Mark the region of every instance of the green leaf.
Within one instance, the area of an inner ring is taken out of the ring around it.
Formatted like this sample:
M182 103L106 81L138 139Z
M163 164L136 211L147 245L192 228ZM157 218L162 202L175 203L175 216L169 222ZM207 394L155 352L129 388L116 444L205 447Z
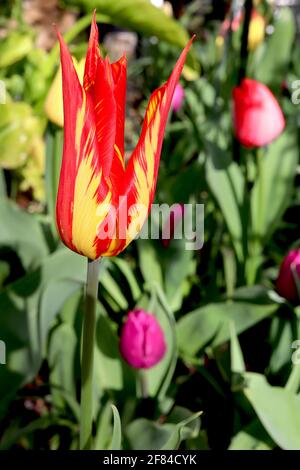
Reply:
M22 210L14 203L7 199L0 199L0 218L1 222L0 233L0 246L10 247L16 251L25 269L34 268L40 265L41 261L48 253L48 248L40 225L35 217Z
M0 123L0 167L7 169L11 169L22 168L27 161L33 154L35 141L37 137L41 137L42 133L42 124L40 119L34 115L33 110L30 105L24 102L9 102L1 106Z
M156 316L163 331L167 347L166 353L163 359L155 366L144 371L147 382L149 396L164 398L164 397L172 379L176 364L178 353L177 354L176 334L174 317L167 300L162 290L158 284L154 283L151 287L151 292L150 301L148 301L148 297L146 296L139 301L137 308L144 308L148 311Z
M206 174L207 182L212 193L217 201L231 236L232 243L236 253L237 257L240 261L243 259L243 249L242 244L243 232L241 208L243 204L244 184L244 179L242 175L241 170L237 164L229 160L226 152L216 145L211 143L207 143L208 157L206 161Z
M138 239L137 243L139 259L139 264L144 280L151 283L156 281L159 285L163 285L163 277L158 254L152 241L148 240Z
M41 365L42 357L40 331L38 318L40 307L41 295L48 283L57 280L73 280L77 282L83 282L86 275L86 259L64 248L41 260L39 268L3 289L0 294L0 326L1 338L6 344L7 363L5 367L0 367L0 384L1 406L0 412L6 410L7 403L14 395L15 391L25 383L30 382L37 373ZM53 298L48 300L53 303Z
M74 371L77 345L78 339L74 330L69 324L65 323L55 328L51 335L49 344L48 361L50 369L50 374L49 378L51 389L51 398L54 405L58 408L63 406L65 402L65 396L66 394L70 395L73 399L76 398L74 377L75 377Z
M288 390L280 387L273 387L267 383L266 378L262 375L255 373L247 373L245 376L247 383L245 390L245 394L251 403L257 414L261 422L272 438L276 442L278 446L285 450L300 450L300 396L295 394Z
M118 0L116 3L109 0L77 0L77 3L84 5L87 9L91 11L96 8L98 13L103 14L111 18L113 24L127 29L131 29L143 35L150 36L155 36L159 39L165 41L183 48L189 39L189 35L186 29L178 22L174 19L168 16L161 10L155 7L147 0ZM195 60L193 60L193 65L196 66Z
M233 438L231 442L228 450L270 450L274 448L275 444L269 436L262 425L258 419L255 419L248 425L236 434Z
M96 390L95 393L105 390L124 390L124 382L125 380L123 367L119 351L119 339L113 323L104 311L99 304L99 314L96 329L96 339L95 360L94 371L95 377L94 381Z
M109 400L105 405L105 406L101 408L100 413L101 413L98 421L97 428L96 436L94 440L94 450L104 450L108 449L111 442L112 429L111 422L112 405Z
M11 65L20 60L28 54L32 50L33 46L33 41L32 37L27 34L21 33L17 31L11 31L9 35L5 38L1 40L0 47L0 68L6 67Z
M106 291L109 295L110 298L113 303L117 305L117 310L121 309L122 310L127 310L128 308L128 302L125 296L124 296L121 288L109 272L106 270L100 277L100 282L102 286Z
M177 450L184 439L190 436L189 427L187 431L187 426L194 421L198 419L202 412L198 412L187 418L182 421L176 425L174 430L167 442L163 445L162 450ZM200 431L197 429L196 434ZM200 428L200 424L199 422L199 426Z
M110 450L121 450L122 446L121 445L122 438L121 423L120 416L117 408L113 405L111 405L111 407L113 414L113 432Z
M51 281L48 283L43 292L40 304L39 319L39 335L41 351L44 355L48 335L50 327L56 315L59 313L66 302L76 291L80 291L84 285L78 281L61 279Z
M111 260L113 264L115 264L120 271L126 279L129 285L133 299L136 300L140 297L141 293L141 291L135 275L128 262L127 262L123 259L119 257L113 257Z
M293 182L295 178L297 170L298 158L297 139L295 133L285 131L277 140L268 146L264 154L257 156L262 159L261 166L262 176L262 197L260 197L259 183L257 180L251 193L252 230L254 237L258 237L263 244L279 223L283 214L290 202L293 191ZM259 211L262 211L262 220L260 221L257 216Z
M177 324L177 331L178 345L180 353L190 358L194 357L208 345L214 347L219 345L230 339L229 324L231 320L234 323L237 334L241 333L275 312L277 308L277 304L267 305L258 305L239 302L228 302L224 303L215 303L209 304L190 313L181 318Z
M241 373L245 371L245 367L243 355L241 349L235 328L235 324L232 322L230 322L230 344L231 366L231 371L235 373Z
M282 8L277 13L274 23L274 32L258 51L253 62L252 68L252 75L258 80L268 85L279 87L287 72L290 61L296 30L294 15L290 8Z
M131 448L135 450L170 450L177 449L182 441L190 437L194 437L198 435L200 427L199 417L201 413L192 413L187 409L179 407L175 407L174 411L169 417L167 423L162 424L142 418L137 419L129 424L126 430L126 434ZM181 421L174 422L178 417Z

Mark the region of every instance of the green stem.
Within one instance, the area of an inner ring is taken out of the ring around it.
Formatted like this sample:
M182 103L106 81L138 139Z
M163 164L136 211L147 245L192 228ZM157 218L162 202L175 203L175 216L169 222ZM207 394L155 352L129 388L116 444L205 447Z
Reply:
M81 372L81 397L80 420L80 450L92 450L92 432L93 410L93 375L94 353L95 332L96 320L96 310L98 286L100 259L94 261L88 260L87 277L86 289L85 308L82 333L82 349Z
M148 390L148 386L147 373L145 370L142 369L138 372L140 380L140 385L141 395L143 399L144 399L148 398L148 394L149 394Z
M261 254L262 250L262 244L264 229L265 210L264 191L264 180L263 153L260 149L256 149L256 160L257 176L256 180L258 194L257 195L257 204L255 208L255 211L257 215L256 219L253 224L253 240L250 253L249 262L249 266L247 278L247 284L251 285L255 282L257 271L259 264L259 258Z
M258 230L257 232L258 240L257 247L260 252L261 238L263 233L264 217L264 179L263 156L261 151L257 148L256 154L257 166L258 188L258 211L257 226Z

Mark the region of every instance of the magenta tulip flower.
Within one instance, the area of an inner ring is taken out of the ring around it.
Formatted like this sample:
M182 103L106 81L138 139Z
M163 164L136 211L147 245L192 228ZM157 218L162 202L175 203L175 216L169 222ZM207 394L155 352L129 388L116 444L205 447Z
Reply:
M166 351L166 345L163 331L155 316L143 310L130 311L121 332L120 345L120 352L127 363L133 367L139 369L147 369L152 367L159 363L164 356Z
M300 249L292 249L283 260L280 269L276 284L276 288L279 294L283 297L292 302L299 301L299 295L295 278L297 275L300 281Z
M182 85L179 83L178 83L175 88L174 94L172 100L171 107L174 112L178 112L181 108L183 104L185 94Z

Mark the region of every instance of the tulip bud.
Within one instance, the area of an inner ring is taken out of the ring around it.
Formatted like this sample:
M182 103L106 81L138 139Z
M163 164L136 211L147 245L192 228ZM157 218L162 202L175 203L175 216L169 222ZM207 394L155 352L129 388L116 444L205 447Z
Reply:
M171 107L174 112L178 112L181 108L183 104L184 98L184 94L185 96L184 90L181 84L179 83L178 83L175 88L175 89L172 101Z
M164 357L166 350L166 346L163 332L155 316L146 312L143 310L130 311L122 329L120 341L120 351L123 357L128 364L135 368L139 368L146 369L155 366Z
M295 249L290 251L284 259L281 265L279 273L276 284L276 288L279 294L283 297L292 302L299 300L299 293L297 287L295 276L298 276L300 282L300 249Z
M251 79L246 78L242 80L241 85L233 89L233 117L235 134L238 140L246 147L261 147L269 144L281 134L285 126L284 116L278 103L271 91L263 84Z

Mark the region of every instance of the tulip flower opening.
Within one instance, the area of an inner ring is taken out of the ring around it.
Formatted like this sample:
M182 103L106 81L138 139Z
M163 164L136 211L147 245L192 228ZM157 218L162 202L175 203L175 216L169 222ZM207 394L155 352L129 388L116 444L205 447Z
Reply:
M278 137L284 129L285 125L285 120L281 109L277 101L271 91L263 84L250 79L246 78L242 80L241 85L233 89L233 119L235 134L237 138L244 146L249 148L254 147L261 147L270 143Z
M122 330L120 340L120 352L128 364L135 368L142 369L147 369L153 367L162 360L166 352L166 346L163 332L155 316L142 310L130 311Z
M291 302L298 302L300 297L295 277L297 275L299 283L300 281L300 249L295 249L290 251L284 259L281 265L278 277L276 283L276 288L279 294Z
M85 65L83 87L80 83L69 52L60 34L58 33L61 51L64 115L64 146L56 209L57 226L61 239L70 249L93 260L103 256L114 256L123 251L139 232L150 210L154 196L164 132L174 92L182 70L187 53L194 38L190 40L184 49L168 81L151 95L145 116L140 138L126 166L124 160L124 129L126 82L126 57L122 57L116 62L111 64L108 58L104 60L100 55L98 43L98 32L94 13Z

